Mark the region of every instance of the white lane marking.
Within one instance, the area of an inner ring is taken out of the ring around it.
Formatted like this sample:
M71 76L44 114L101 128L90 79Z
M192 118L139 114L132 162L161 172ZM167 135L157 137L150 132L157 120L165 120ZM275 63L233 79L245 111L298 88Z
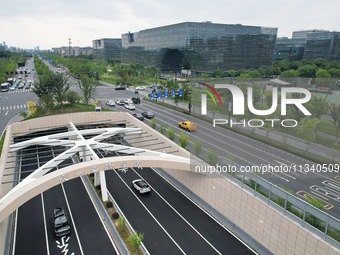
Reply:
M179 192L200 209L208 216L233 236L246 247L254 253L254 254L258 255L260 254L256 253L254 249L244 242L237 236L232 232L225 226L223 225L218 221L211 215L200 205L189 197L183 192L168 180L166 179L153 168L151 167L152 170L157 174L164 180Z
M312 190L311 192L310 190L311 193L322 198L326 200L328 200L330 199L323 196L319 193Z
M4 114L7 115L8 115L8 111Z
M171 236L160 223L155 217L143 203L138 197L133 190L131 190L130 186L124 181L116 171L113 172L121 179L121 180L124 184L130 191L140 203L144 208L150 215L161 228L166 234L180 250L183 254L186 254L182 249L175 241Z
M93 200L87 188L87 187L84 182L83 177L86 178L88 177L82 176L80 178L87 193L88 193L88 197L89 197L93 205L94 209L95 209L100 220L101 221L104 228L106 232L108 237L110 240L113 247L117 254L119 254L119 252L109 232L98 210L97 209L97 208L94 201Z
M322 193L325 196L338 202L340 202L340 197L339 195L328 190L324 188L320 187L316 185L314 185L309 188L312 190L313 190L318 193Z
M326 180L325 179L322 183L327 186L329 186L333 188L338 190L339 193L340 190L340 185L339 187L337 183Z
M185 219L170 203L154 189L152 189L167 205L181 218L199 235L203 240L215 250L218 254L223 254L217 250L200 232ZM144 179L143 177L136 172L134 168L131 169L141 178Z
M46 216L44 205L44 200L43 193L41 193L41 195L42 208L44 223L45 235L46 243L47 255L51 254L50 253L49 250L49 246L48 235L47 231Z
M84 255L82 247L78 234L72 214L69 203L67 197L66 192L64 188L63 183L61 183L61 185L64 195L65 199L68 209L70 217L71 217L72 223L74 230L79 246L80 250L82 255Z

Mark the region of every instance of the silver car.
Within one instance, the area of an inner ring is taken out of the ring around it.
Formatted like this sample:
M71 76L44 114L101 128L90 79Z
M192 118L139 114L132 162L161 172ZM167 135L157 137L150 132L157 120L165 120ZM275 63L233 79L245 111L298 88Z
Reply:
M132 180L132 184L135 189L141 194L150 192L151 191L151 187L150 186L147 182L142 179L137 179L133 181Z

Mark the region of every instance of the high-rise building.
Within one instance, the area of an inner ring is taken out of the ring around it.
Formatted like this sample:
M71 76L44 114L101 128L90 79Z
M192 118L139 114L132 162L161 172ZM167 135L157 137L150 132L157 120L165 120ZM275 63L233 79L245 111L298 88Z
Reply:
M264 67L270 67L272 63L272 56L277 33L277 28L253 26L246 26L238 24L217 24L210 22L185 22L176 24L144 30L132 33L127 33L122 35L122 64L140 63L145 66L149 66L153 65L160 69L178 71L184 68L199 72L212 71L218 69L224 70L257 68Z
M339 61L340 59L340 32L333 32L326 31L322 32L308 33L307 35L306 44L304 54L304 58L310 59L323 58L329 61L334 61L332 60Z
M311 29L309 30L303 30L297 31L293 31L292 35L292 39L307 39L307 34L321 32L329 32L326 30Z
M306 42L306 39L302 38L296 38L292 39L284 37L280 38L277 38L276 41L274 49L273 58L274 61L279 60L300 60L303 58L304 50Z
M122 40L120 39L107 38L103 38L101 39L97 39L92 41L93 51L94 58L97 58L107 60L115 58L121 58L121 44Z
M303 58L310 59L322 58L331 61L335 60L336 61L340 61L340 32L333 31L333 32L325 30L319 30L314 29L310 30L294 31L292 39L300 39L305 40L305 44Z

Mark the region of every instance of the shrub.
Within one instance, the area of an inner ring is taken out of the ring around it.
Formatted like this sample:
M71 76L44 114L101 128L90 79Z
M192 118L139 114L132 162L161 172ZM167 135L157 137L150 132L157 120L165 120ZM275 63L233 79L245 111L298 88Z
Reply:
M144 238L144 234L142 232L138 232L139 231L135 232L136 233L130 235L128 239L129 243L133 246L135 252L136 251L139 249L140 245L142 242Z
M207 161L209 165L215 166L217 163L219 157L218 153L214 150L210 149L208 152L208 159Z
M109 202L106 202L106 207L108 208L112 208L113 207L113 203L111 201L107 201Z
M202 146L202 142L200 141L195 141L194 144L194 154L197 156L199 156L200 152L201 154Z
M119 218L119 214L117 212L113 212L115 213L112 213L112 217L115 221L116 220Z
M150 122L150 126L154 129L156 128L156 120L154 117Z
M173 141L175 137L175 132L173 128L169 128L167 134L169 139Z
M166 129L161 123L160 129L160 133L163 135L165 134L166 130Z
M95 187L98 191L99 189L100 191L101 187L100 185L96 185Z
M179 134L178 139L179 137L180 146L183 148L185 148L188 144L190 140L190 136L189 138L188 134L182 132L182 133Z
M126 219L124 218L118 218L117 222L118 226L118 230L121 232L125 232L126 228Z

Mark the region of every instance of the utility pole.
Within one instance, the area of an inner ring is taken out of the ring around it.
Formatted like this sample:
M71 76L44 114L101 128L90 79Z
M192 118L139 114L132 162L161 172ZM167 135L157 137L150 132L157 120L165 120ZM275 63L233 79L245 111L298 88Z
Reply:
M71 38L68 38L69 44L69 54L67 55L71 56L71 47L72 41L71 43Z

